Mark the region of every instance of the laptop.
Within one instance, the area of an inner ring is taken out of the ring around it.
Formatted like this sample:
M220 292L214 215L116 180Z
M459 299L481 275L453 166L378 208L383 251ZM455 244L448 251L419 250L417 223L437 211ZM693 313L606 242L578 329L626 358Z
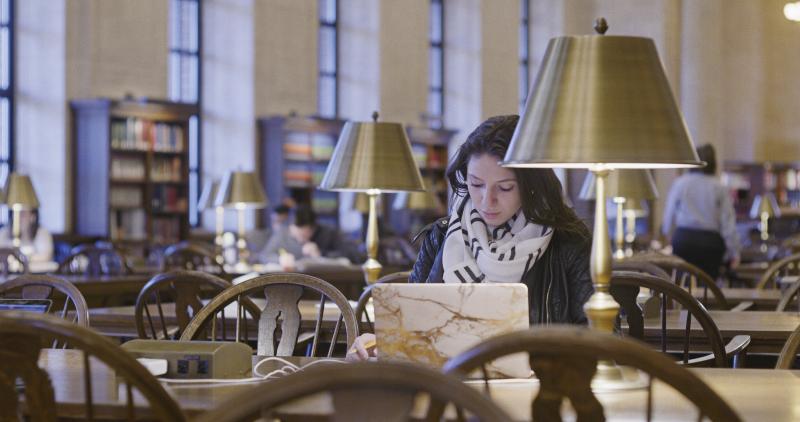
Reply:
M25 311L39 313L47 313L52 305L52 301L49 299L18 299L0 298L0 311Z
M442 283L438 284L378 284L373 287L374 323L379 360L388 360L412 362L437 368L441 368L447 360L494 336L514 331L528 329L529 323L527 286L520 283L497 283L457 284ZM526 354L516 354L493 361L487 368L490 377L516 378L529 378L531 371Z

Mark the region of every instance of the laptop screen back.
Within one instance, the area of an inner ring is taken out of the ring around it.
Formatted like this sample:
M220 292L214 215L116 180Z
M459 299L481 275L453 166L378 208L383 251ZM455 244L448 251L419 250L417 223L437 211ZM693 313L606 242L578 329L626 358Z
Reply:
M375 330L379 360L409 361L439 368L449 359L465 351L486 339L509 332L528 328L529 324L527 287L523 284L480 283L476 284L378 284L373 289L373 299L375 311ZM530 376L530 369L526 358L498 359L488 370L496 376L515 377L519 378Z

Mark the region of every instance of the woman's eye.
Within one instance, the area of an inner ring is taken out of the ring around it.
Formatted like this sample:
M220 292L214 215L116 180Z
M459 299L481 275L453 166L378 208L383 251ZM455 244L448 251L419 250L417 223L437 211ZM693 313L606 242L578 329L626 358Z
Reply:
M470 186L474 188L480 188L484 186L481 184L471 183Z
M514 186L502 187L504 186L499 186L499 189L504 192L509 192L513 190L514 188Z

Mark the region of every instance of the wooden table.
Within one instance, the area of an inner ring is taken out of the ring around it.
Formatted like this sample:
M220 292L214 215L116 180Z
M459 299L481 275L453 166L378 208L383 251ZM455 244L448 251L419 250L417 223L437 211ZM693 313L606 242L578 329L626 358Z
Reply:
M692 370L718 393L747 421L800 421L800 371L752 369L729 369L701 368ZM52 378L60 416L73 416L79 411L84 401L81 355L79 351L47 349L42 352L39 365L48 372ZM251 388L254 384L195 386L168 386L167 388L183 410L191 417L215 407L236 394ZM516 420L530 420L530 401L539 389L536 380L506 380L492 384L492 398ZM644 420L646 390L629 390L597 394L604 407L608 420ZM113 373L103 366L93 364L92 383L95 394L95 402L100 404L103 410L120 419L124 418L124 397ZM654 420L696 420L695 408L671 388L657 382L654 385ZM283 410L299 416L329 413L332 407L326 396L301 401ZM144 402L137 397L137 405L145 406ZM481 384L472 384L477 388L481 388Z
M753 311L737 312L712 310L708 312L717 325L725 342L729 341L733 337L741 334L750 335L751 343L748 351L754 353L779 353L788 338L800 323L800 314L795 312ZM681 344L684 336L686 317L685 311L677 311L669 310L667 314L667 338L669 345ZM661 324L659 318L645 318L645 339L652 344L660 344L660 332ZM692 343L696 343L700 346L707 345L706 337L700 325L694 319L691 330Z
M730 306L735 306L743 302L752 302L754 305L747 310L774 310L781 298L781 291L774 289L762 289L758 290L753 288L722 288L721 290L727 301ZM705 296L703 288L694 288L691 293L694 297L705 303L712 306L716 304L715 296L709 291Z

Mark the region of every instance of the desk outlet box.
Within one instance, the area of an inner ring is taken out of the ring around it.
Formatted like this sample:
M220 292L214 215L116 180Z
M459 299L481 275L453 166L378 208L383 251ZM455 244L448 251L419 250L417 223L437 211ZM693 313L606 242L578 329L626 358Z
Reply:
M176 341L135 339L122 344L122 348L137 358L165 359L167 363L166 378L199 378L228 379L249 377L252 373L252 358L253 350L247 344L232 342L191 341Z

